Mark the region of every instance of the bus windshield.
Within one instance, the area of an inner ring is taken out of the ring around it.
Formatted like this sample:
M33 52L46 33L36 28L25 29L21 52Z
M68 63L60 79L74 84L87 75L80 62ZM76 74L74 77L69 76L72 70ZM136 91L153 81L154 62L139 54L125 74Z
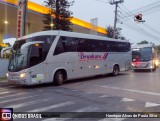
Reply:
M149 47L145 48L133 49L132 53L132 57L133 61L150 61L152 58L152 48Z
M11 54L13 55L12 56L9 66L9 71L19 71L28 67L28 55L27 57L28 53L28 48L26 48L20 51L19 49L16 53Z
M24 40L20 40L16 42L13 49L13 53L11 58L10 61L9 65L8 70L13 72L20 71L22 70L33 66L44 61L46 58L50 48L52 44L55 37L51 36L38 36L40 37L31 38ZM42 41L45 43L35 44L31 45L23 49L20 49L22 45L26 43L26 42L30 42L33 41Z

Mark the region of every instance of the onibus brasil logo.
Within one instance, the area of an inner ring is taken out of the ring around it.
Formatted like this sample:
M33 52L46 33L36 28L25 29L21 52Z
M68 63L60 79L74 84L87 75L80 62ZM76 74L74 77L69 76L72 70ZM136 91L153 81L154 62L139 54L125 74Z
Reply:
M1 120L4 121L11 121L12 119L12 110L10 109L1 109Z
M81 61L86 60L106 60L108 56L108 53L105 52L104 54L97 54L91 53L93 54L87 54L83 52L79 52L78 55L79 56Z

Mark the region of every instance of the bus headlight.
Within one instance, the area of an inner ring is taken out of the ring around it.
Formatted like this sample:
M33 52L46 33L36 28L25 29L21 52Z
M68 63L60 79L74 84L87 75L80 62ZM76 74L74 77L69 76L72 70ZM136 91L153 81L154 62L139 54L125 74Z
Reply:
M135 65L133 62L132 64L133 68Z
M7 72L6 74L7 78L9 75Z
M160 64L158 60L155 60L155 65L158 66L160 65L158 64Z
M23 78L26 76L26 73L21 73L23 74L19 74L21 75L18 77Z

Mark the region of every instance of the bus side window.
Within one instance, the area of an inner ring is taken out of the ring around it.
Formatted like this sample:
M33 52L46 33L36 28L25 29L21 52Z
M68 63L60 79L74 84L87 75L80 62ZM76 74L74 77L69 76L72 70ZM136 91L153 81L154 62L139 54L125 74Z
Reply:
M29 63L30 67L36 65L36 64L41 62L44 61L42 55L42 45L40 44L36 45L32 45L31 47L31 51L32 50L30 54L30 58Z
M74 39L73 37L66 37L66 44L65 42L66 46L65 44L66 48L66 52L75 52L76 51Z
M78 53L79 52L84 52L85 51L85 47L84 44L85 40L80 38L76 38L75 41Z
M64 47L62 43L63 42L61 37L60 37L56 46L54 53L54 55L56 55L60 54L64 52L64 48L62 47Z
M61 41L63 48L64 52L75 52L76 50L74 43L74 38L72 37L67 37L64 36L60 37L59 41Z

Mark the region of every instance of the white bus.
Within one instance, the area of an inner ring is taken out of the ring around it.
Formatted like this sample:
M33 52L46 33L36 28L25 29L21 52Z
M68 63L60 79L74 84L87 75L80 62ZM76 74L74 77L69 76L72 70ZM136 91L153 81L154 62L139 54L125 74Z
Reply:
M109 38L92 35L71 32L57 31L44 31L24 36L18 39L15 43L13 47L13 53L8 69L8 74L7 74L9 82L17 84L28 85L33 85L43 83L47 83L52 82L57 85L63 84L63 81L67 80L104 74L111 73L115 76L118 75L119 71L125 71L131 69L131 49L129 41L109 39Z
M139 44L141 45L136 45L132 47L132 68L134 71L139 70L150 70L155 71L159 61L157 61L156 52L154 44Z

